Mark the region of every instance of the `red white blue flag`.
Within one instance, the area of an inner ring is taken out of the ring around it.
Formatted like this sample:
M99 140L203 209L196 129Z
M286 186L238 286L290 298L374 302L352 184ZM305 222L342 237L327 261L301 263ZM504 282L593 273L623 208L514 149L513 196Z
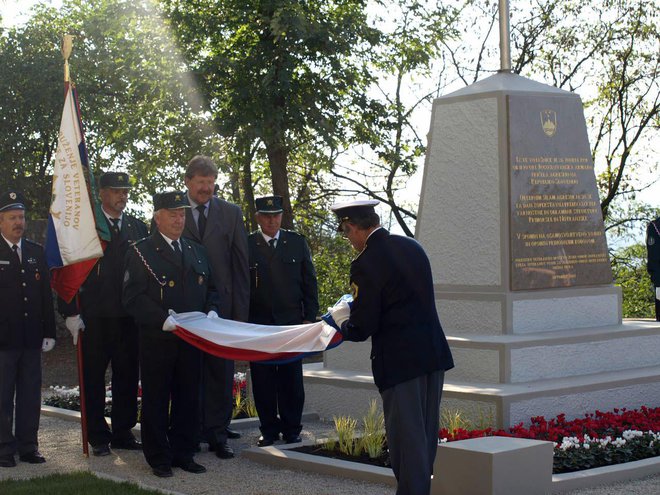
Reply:
M89 167L83 134L76 91L73 84L67 83L65 100L57 146L55 164L53 173L52 194L46 243L46 254L48 265L51 270L51 285L58 295L67 302L71 301L97 261L103 254L103 248L96 227L94 203L92 199Z
M321 352L339 345L342 341L341 333L324 321L307 324L280 326L264 325L240 322L218 318L209 318L206 314L198 312L172 314L178 328L173 332L184 340L207 353L232 360L254 361L277 364L295 361L314 353Z

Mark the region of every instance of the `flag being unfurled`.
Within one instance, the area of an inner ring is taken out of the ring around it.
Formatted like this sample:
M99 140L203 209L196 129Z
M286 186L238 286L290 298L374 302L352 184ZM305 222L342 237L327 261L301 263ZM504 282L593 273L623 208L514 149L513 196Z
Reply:
M184 340L209 354L233 360L255 361L280 364L301 359L310 354L327 350L342 343L341 333L324 321L306 324L282 326L264 325L240 322L218 318L209 318L206 314L198 312L172 314L178 328L173 332Z
M51 285L60 297L68 302L73 298L93 267L99 257L103 256L103 249L96 228L95 211L88 186L90 176L76 92L72 84L67 84L65 101L61 122L53 174L52 194L46 243L46 253L48 265L51 270Z

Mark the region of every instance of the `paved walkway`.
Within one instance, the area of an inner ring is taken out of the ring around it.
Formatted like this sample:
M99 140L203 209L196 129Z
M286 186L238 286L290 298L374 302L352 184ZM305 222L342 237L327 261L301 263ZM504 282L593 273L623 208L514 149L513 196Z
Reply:
M184 472L175 468L174 478L162 479L154 477L140 452L118 451L107 457L87 458L81 452L79 423L73 421L42 415L40 435L40 450L47 459L47 464L31 465L19 462L16 468L0 468L0 480L10 478L21 479L57 473L80 471L92 471L111 478L130 481L142 486L180 494L201 495L210 494L253 495L393 495L395 490L389 486L309 473L278 469L260 464L241 457L239 452L256 444L259 432L256 427L244 429L242 439L229 441L237 454L236 458L229 460L219 460L213 453L203 452L196 456L196 460L207 467L207 473L196 475ZM627 483L570 492L572 495L660 495L660 475ZM304 440L325 437L331 429L331 425L320 422L307 422L302 434Z

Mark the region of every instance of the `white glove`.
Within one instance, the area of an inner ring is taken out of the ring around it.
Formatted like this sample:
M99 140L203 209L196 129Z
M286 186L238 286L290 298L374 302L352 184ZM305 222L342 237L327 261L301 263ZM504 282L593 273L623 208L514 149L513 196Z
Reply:
M339 328L341 328L344 322L348 320L350 316L351 309L348 303L345 299L341 299L332 307L328 308L328 311Z
M212 310L208 312L207 317L208 318L215 319L219 318L219 316L216 311Z
M657 300L660 300L660 287L656 287L656 291L655 292L656 296L655 296Z
M52 350L54 348L55 344L55 339L51 338L44 338L42 342L42 351L44 352L48 352Z
M84 331L85 327L84 323L80 315L70 316L65 318L65 324L67 328L70 332L73 338L73 342L74 346L77 345L79 331Z
M177 328L175 319L174 319L172 315L170 315L164 322L162 329L163 331L167 331L169 332L174 330Z

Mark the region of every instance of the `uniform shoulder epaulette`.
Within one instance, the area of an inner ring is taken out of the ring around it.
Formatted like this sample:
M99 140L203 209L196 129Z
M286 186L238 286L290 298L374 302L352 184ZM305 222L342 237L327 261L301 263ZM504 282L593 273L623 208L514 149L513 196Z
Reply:
M43 248L43 245L34 241L30 239L24 238L23 241L27 243L38 247Z
M304 237L304 235L295 231L286 229L280 229L280 230L289 234L294 235L300 237Z
M195 248L200 247L204 248L203 247L203 244L202 244L195 240L188 237L181 237L181 239L188 243L191 246Z
M139 218L133 215L127 214L125 214L128 219L135 222L138 222L146 227L147 226L146 222L145 222Z
M148 236L146 237L145 237L135 241L134 244L135 245L142 243L148 239L150 237Z

